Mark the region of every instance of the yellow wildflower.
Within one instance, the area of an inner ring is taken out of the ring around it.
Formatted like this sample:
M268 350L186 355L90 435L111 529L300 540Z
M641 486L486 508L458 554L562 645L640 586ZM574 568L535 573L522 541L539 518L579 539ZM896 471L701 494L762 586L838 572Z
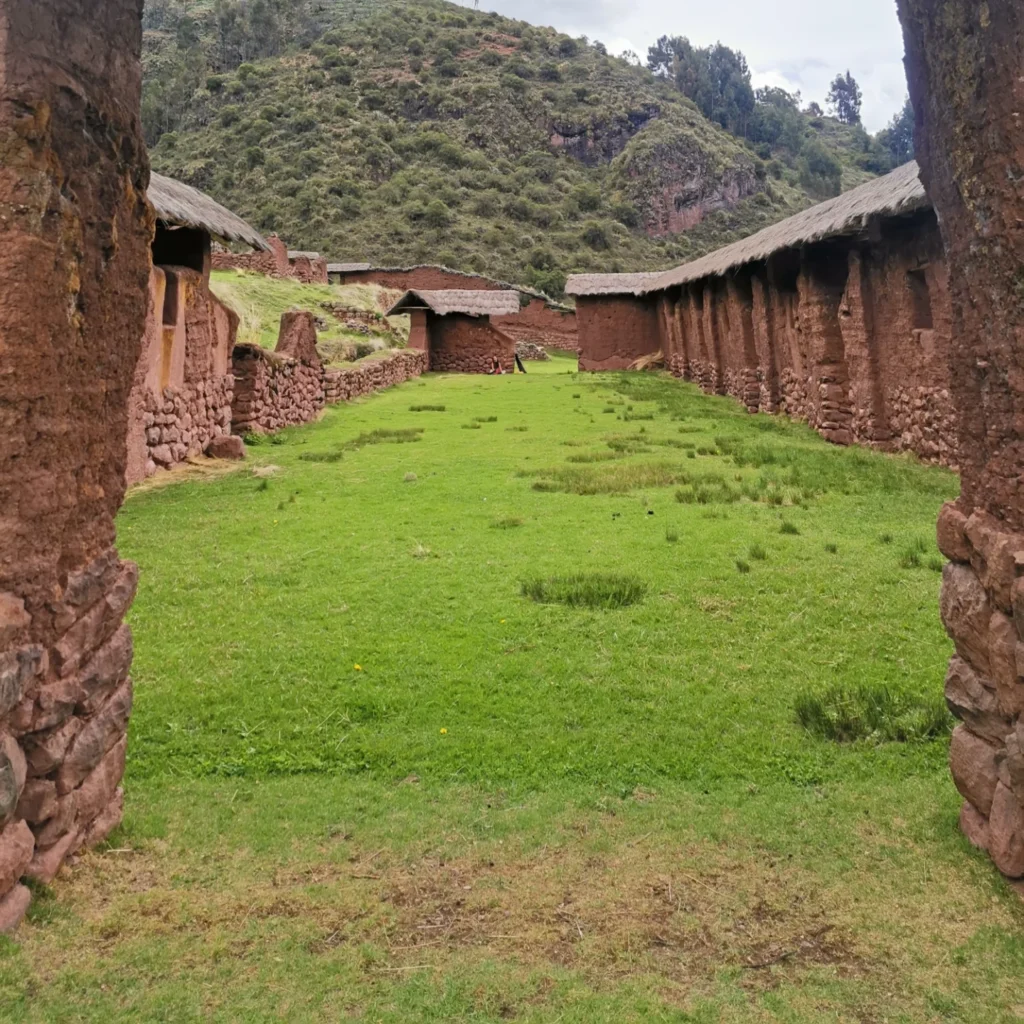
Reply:
M446 735L448 731L447 728L443 727L439 730L442 735Z

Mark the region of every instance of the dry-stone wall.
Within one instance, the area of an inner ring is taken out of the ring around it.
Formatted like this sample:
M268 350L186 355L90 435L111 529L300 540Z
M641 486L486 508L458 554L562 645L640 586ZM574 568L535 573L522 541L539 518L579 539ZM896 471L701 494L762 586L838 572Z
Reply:
M521 360L547 361L550 357L544 348L540 345L530 342L520 341L516 343L516 353Z
M340 369L324 369L324 399L327 404L347 401L359 396L390 387L421 375L427 368L427 353L417 350L402 350L386 358L369 360L358 366Z
M188 457L201 454L215 438L231 433L234 378L230 375L176 387L166 387L161 394L145 391L143 416L148 457L146 476L150 475L158 468L169 468Z

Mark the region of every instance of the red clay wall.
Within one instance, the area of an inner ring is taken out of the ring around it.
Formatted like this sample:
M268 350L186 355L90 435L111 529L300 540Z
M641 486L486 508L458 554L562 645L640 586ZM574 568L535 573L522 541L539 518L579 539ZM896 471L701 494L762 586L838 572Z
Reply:
M0 932L16 928L31 898L20 878L51 882L66 857L104 837L121 819L126 720L131 708L131 634L121 622L135 592L138 568L118 559L113 520L124 494L128 398L143 336L153 215L144 198L148 174L139 121L141 24L138 0L117 0L86 6L79 0L35 0L0 5L0 135L4 140L0 230L0 539Z
M428 314L428 331L430 340L429 367L432 372L491 373L493 358L498 357L505 372L511 371L514 364L515 342L511 337L492 325L486 317L473 317L458 315L439 316Z
M551 308L542 299L531 298L528 305L521 308L518 314L492 317L492 322L516 341L538 344L546 348L576 352L578 345L578 333L575 313Z
M956 430L949 384L951 312L941 241L933 215L885 224L877 241L824 244L807 248L802 255L783 253L765 265L742 269L728 278L698 282L654 298L657 324L633 328L647 334L627 352L596 367L589 351L580 368L612 368L626 364L641 351L661 343L671 372L696 382L707 392L730 394L752 411L780 412L805 421L834 443L860 442L892 450L910 450L927 460L956 465ZM596 306L605 324L635 308L639 300L580 299L579 314L585 349L590 344L591 318Z
M327 261L322 257L312 260L306 257L299 257L289 260L290 267L287 276L308 284L328 284Z
M342 284L370 283L401 291L418 289L427 290L459 289L464 290L506 290L509 286L479 275L466 274L440 267L421 266L407 269L372 269L364 271L353 271L333 276ZM492 317L492 322L517 341L527 341L566 351L576 351L578 343L576 317L572 311L553 308L539 298L530 297L529 304L513 315Z
M577 304L577 320L579 332L579 369L587 371L612 370L625 369L639 357L658 351L661 343L657 299L622 296L604 296L600 297L579 297Z
M182 267L153 267L149 283L149 304L142 353L137 364L130 398L126 478L129 485L201 453L215 437L230 434L233 381L229 357L234 345L239 318L210 292L206 276Z

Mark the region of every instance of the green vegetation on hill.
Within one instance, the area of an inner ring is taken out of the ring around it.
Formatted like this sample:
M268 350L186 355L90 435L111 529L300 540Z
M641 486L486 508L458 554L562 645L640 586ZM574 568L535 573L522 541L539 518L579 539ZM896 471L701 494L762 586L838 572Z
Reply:
M334 260L370 260L380 264L441 263L560 293L567 272L661 269L793 213L828 190L864 177L857 151L864 133L835 125L836 140L821 149L822 177L810 180L783 140L760 149L711 122L668 81L606 53L602 44L434 0L402 0L374 5L316 0L219 0L216 4L160 0L146 5L144 122L155 168L202 188L267 232L277 231L294 246L322 251ZM739 183L740 203L696 236L650 237L655 201L716 206L725 182ZM820 133L800 113L802 134Z

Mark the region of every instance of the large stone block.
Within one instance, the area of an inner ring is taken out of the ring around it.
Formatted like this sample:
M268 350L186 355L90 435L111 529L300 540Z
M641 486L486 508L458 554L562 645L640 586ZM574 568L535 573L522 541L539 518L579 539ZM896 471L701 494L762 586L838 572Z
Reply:
M937 540L940 551L948 558L953 561L966 563L970 561L971 547L965 532L967 517L951 502L947 502L941 509L937 524Z
M0 893L7 893L25 872L32 859L35 846L35 842L31 831L25 821L16 821L7 825L0 833Z
M73 830L64 835L57 843L44 850L35 852L23 872L27 877L44 884L49 884L56 876L66 857L76 850L82 841L79 831Z
M1011 589L1014 583L1018 556L1024 557L1024 535L1007 531L1004 525L992 515L982 510L975 510L969 518L965 526L965 531L973 550L971 561L980 578L982 585L988 590L996 604L1006 612L1010 612L1012 608Z
M83 827L91 823L110 802L124 774L127 739L123 737L105 756L102 760L85 779L78 791L78 826Z
M989 638L988 633L992 612L992 608L985 590L973 569L965 565L950 563L944 567L940 604L942 620L960 655L969 662L978 672L989 674Z
M1008 787L998 782L993 796L989 818L989 852L997 868L1007 877L1016 878L1024 876L1024 806Z
M959 821L959 825L962 832L971 844L982 851L987 851L990 842L988 821L968 800L962 806Z
M63 762L66 751L82 726L82 720L73 716L56 728L24 737L24 747L29 769L34 776L48 775Z
M63 795L73 790L100 761L110 748L125 734L127 721L131 711L133 696L131 679L126 679L96 714L84 724L73 739L57 772L56 779L58 794Z
M0 592L0 650L7 648L26 630L30 623L31 618L25 609L24 602L21 598L14 594L6 592Z
M50 779L31 779L26 782L16 809L16 816L34 824L42 822L53 816L57 809L58 803L56 784Z
M982 677L961 657L954 655L949 664L945 684L945 697L947 705L954 716L967 724L973 732L996 743L1001 743L1012 728L1011 720L1002 712L995 687Z
M98 650L81 671L79 678L83 694L78 710L85 716L92 715L108 697L115 687L126 678L133 658L133 643L130 627L123 623L108 641Z
M27 779L27 763L20 745L16 739L8 733L0 734L0 824L7 822L14 816Z
M0 716L5 715L21 702L32 681L43 671L45 664L45 652L40 646L30 646L0 654Z
M0 899L0 934L12 934L18 927L24 918L31 902L31 892L26 886L18 884Z
M958 725L952 735L949 756L950 769L957 789L983 815L989 815L996 786L999 780L997 761L998 748L975 735L965 725Z

